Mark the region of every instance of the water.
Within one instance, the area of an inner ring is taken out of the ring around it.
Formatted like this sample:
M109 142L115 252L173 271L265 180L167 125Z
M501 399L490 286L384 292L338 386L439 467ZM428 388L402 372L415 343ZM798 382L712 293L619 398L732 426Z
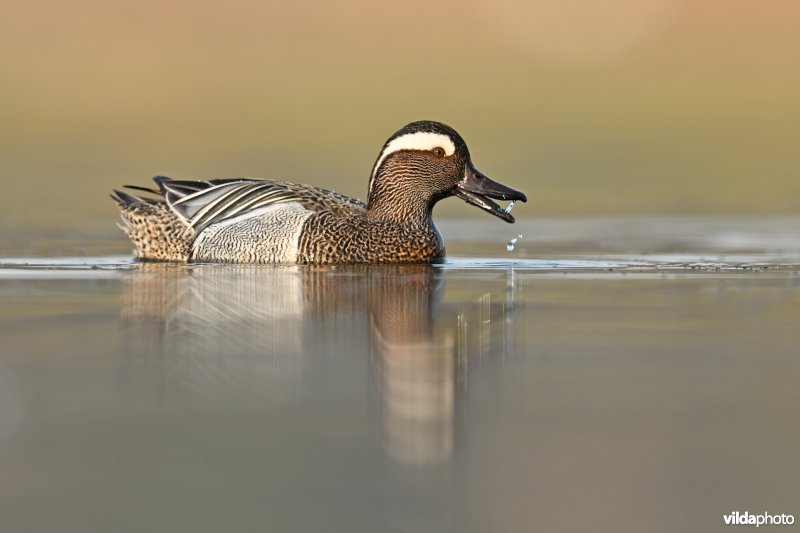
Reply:
M526 236L509 255L495 226L486 221L442 223L450 259L435 266L281 267L135 264L119 250L125 242L112 237L105 253L83 257L42 253L0 258L0 514L8 531L555 531L723 531L722 514L740 511L798 514L800 430L796 423L800 401L800 221L795 219L540 220L520 225ZM98 251L94 243L58 243L65 252Z

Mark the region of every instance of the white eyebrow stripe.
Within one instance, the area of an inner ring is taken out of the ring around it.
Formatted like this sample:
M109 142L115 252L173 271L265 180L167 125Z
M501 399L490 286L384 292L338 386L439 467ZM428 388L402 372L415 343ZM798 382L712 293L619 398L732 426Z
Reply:
M394 139L385 147L375 165L373 171L372 179L384 160L391 154L401 150L431 150L438 147L442 148L447 156L453 155L456 147L453 142L448 136L441 134L429 132L416 132L403 135Z

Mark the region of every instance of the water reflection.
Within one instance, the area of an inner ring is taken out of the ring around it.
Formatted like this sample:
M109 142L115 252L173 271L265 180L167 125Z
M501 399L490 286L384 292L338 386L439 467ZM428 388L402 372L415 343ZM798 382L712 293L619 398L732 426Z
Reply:
M368 292L372 377L381 398L381 426L386 451L393 458L406 463L436 463L449 457L453 450L454 376L454 342L446 327L439 336L434 335L433 318L441 290L441 273L430 267L416 267L399 275L385 271L375 275Z
M148 374L159 373L158 387L160 396L167 405L188 404L205 409L226 409L232 402L257 404L266 400L285 400L296 384L304 364L303 339L304 294L301 273L289 270L262 271L232 267L188 267L148 264L131 277L123 292L123 310L128 361Z
M326 268L142 264L130 277L123 292L124 365L128 374L145 376L165 409L189 406L205 410L258 409L298 401L327 384L316 382L320 368L335 367L324 372L324 379L352 380L350 373L369 362L367 385L371 412L376 413L384 449L391 458L404 463L435 464L450 458L454 447L454 417L459 390L465 390L468 379L467 354L496 350L491 341L492 315L507 310L503 303L492 304L489 292L481 295L471 314L462 308L441 307L444 270L425 265L397 266L378 265Z

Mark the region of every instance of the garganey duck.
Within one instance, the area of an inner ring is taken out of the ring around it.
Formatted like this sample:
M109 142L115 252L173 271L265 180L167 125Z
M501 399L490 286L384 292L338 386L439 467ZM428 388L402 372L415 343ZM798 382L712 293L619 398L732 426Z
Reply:
M388 139L374 164L369 182L367 203L326 189L282 181L246 178L193 181L175 180L161 176L153 178L159 189L130 186L126 188L155 194L157 198L139 197L115 189L111 196L118 203L124 223L123 229L135 245L135 257L144 260L207 262L327 264L338 263L410 263L431 262L445 256L443 239L432 221L432 209L440 199L456 196L510 223L514 222L509 208L503 209L491 200L527 201L524 193L491 180L474 167L465 142L455 129L432 120L409 123Z

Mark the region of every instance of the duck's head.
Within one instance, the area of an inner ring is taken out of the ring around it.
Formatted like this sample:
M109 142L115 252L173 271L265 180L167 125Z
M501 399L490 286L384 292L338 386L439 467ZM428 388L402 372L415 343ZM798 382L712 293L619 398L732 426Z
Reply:
M476 169L472 162L466 143L454 129L442 123L431 121L417 121L406 125L387 140L374 165L369 184L369 210L401 209L403 203L412 203L423 206L429 214L435 202L450 196L456 196L510 223L514 223L514 216L491 200L518 201L527 201L526 194L490 179Z

